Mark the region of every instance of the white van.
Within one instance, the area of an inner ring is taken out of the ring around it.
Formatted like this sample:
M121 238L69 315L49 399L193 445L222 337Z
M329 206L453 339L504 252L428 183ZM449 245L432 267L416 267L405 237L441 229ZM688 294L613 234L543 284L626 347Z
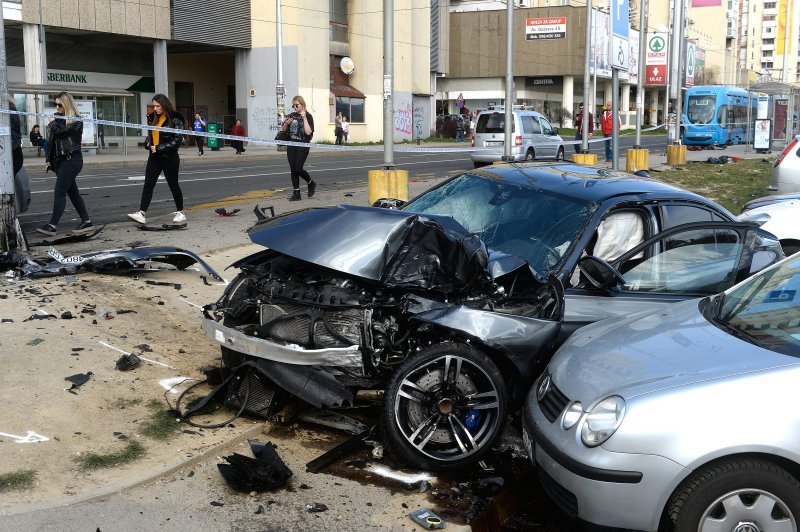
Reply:
M514 109L513 113L514 121L512 128L513 145L511 153L516 160L531 160L545 158L564 160L565 150L563 140L558 134L558 129L552 126L545 116L535 111ZM505 110L501 107L479 112L472 140L472 146L479 149L471 153L471 158L476 168L501 160L504 154L504 140ZM488 150L482 148L493 148Z

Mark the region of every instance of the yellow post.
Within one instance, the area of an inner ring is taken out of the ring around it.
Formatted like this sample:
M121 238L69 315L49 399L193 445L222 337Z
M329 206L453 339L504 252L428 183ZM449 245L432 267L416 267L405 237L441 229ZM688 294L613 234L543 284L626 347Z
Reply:
M408 192L408 172L405 170L392 170L380 169L380 170L368 170L368 192L369 204L371 205L377 200L383 198L392 198L406 201L409 199Z
M641 170L649 170L649 149L628 149L626 157L626 171L631 172L635 172Z
M579 164L590 165L597 165L597 154L591 153L576 153L572 155L572 161Z
M687 160L686 149L686 145L667 145L667 164L672 166L676 166L685 165Z

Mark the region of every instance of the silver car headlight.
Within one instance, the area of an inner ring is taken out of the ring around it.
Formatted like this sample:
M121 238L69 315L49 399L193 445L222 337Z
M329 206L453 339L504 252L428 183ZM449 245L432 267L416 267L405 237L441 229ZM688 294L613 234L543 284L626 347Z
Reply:
M611 396L602 400L593 407L585 418L581 428L581 438L584 445L591 447L595 447L604 443L607 439L611 437L620 425L624 417L626 405L624 398L617 396Z

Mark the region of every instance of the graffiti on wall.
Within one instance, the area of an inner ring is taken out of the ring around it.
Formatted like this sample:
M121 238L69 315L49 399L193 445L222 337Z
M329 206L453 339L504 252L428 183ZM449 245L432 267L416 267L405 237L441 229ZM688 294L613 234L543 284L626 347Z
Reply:
M416 138L423 138L423 134L425 119L425 110L420 106L415 106L413 109L413 118Z
M413 109L411 103L406 103L401 106L394 109L394 128L396 132L406 135L411 135L412 131Z

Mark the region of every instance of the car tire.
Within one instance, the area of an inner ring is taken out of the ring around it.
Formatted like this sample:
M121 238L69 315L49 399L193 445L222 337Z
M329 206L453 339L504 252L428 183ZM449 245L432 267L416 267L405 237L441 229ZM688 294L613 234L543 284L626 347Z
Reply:
M700 470L681 484L671 498L668 506L666 530L678 532L701 532L708 530L734 530L741 523L758 523L756 530L773 530L775 524L790 522L794 524L793 530L798 531L797 524L800 520L800 482L785 470L770 462L758 459L742 458L712 465ZM707 519L709 527L703 526Z
M527 152L526 151L525 160L527 162L534 161L535 159L535 152L533 148L529 148Z
M422 469L440 471L456 470L478 462L488 453L502 432L505 423L507 396L505 382L496 365L488 356L470 345L447 342L427 347L408 359L396 370L387 386L383 409L382 426L386 445L394 458L406 464Z
M249 275L245 272L241 272L232 280L225 294L224 303L226 307L233 307L249 296L249 286L248 279ZM221 346L221 354L222 362L224 367L233 368L237 367L244 362L250 359L249 356L233 350L225 346ZM222 324L227 327L233 327L242 323L238 320L227 315L222 319Z

